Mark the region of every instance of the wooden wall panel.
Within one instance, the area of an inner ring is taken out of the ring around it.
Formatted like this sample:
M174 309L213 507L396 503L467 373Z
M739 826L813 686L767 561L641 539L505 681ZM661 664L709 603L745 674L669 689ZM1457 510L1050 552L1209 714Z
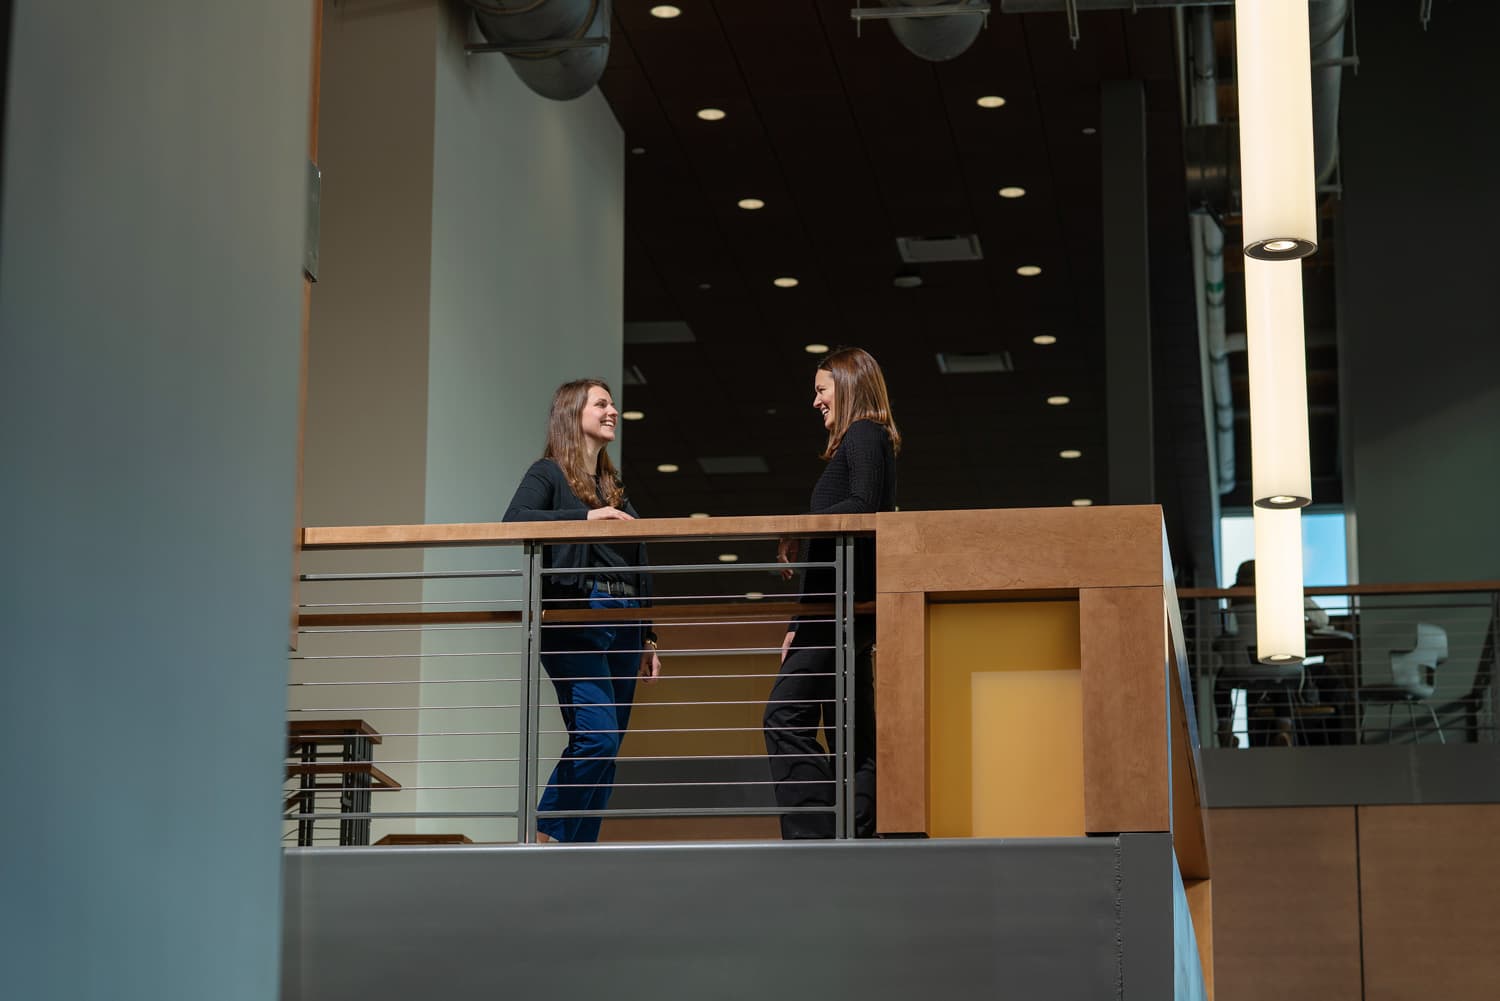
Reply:
M1216 1001L1359 1001L1361 994L1359 899L1355 813L1353 807L1226 809L1209 810L1210 839L1213 845L1213 918L1214 980ZM1428 996L1424 993L1405 995L1407 999Z
M1160 508L1152 506L1114 506L1084 509L1062 508L985 511L898 512L878 514L878 578L881 591L988 592L996 597L1013 590L1075 590L1081 587L1161 585L1162 581L1162 529Z
M1079 591L1080 649L1083 695L1085 823L1089 833L1169 831L1171 822L1171 792L1168 735L1167 646L1163 588L1158 586L1134 588L1092 588Z
M1358 808L1366 1001L1408 1001L1415 998L1441 998L1447 1001L1487 1001L1500 995L1500 819L1500 804L1474 805L1373 806Z
M877 597L877 644L875 674L877 714L877 828L880 833L923 833L927 832L928 770L927 737L928 694L927 689L927 618L924 593L882 593Z

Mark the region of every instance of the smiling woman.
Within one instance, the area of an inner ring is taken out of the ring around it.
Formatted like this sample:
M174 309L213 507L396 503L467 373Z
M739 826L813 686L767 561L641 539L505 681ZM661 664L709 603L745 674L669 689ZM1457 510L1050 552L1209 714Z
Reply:
M543 627L541 661L555 687L569 741L538 805L538 841L597 842L603 810L608 804L622 737L628 726L638 676L648 683L660 674L655 635L650 625L623 611L620 620L579 627ZM550 408L545 455L528 469L505 514L503 521L630 520L637 517L605 447L615 439L618 414L608 385L600 379L580 379L558 388ZM650 604L650 577L638 569L647 565L645 544L573 543L543 547L543 567L581 568L576 573L547 575L543 587L543 607L632 609ZM558 812L594 814L590 816L554 816Z

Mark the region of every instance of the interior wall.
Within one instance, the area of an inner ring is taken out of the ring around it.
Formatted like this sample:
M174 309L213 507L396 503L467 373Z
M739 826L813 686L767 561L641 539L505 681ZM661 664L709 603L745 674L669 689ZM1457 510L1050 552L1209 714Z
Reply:
M1500 120L1500 93L1492 84L1488 43L1500 29L1500 10L1493 4L1442 5L1425 30L1403 5L1364 4L1358 17L1359 72L1344 77L1341 110L1342 229L1338 242L1341 390L1347 427L1346 493L1356 514L1358 574L1362 583L1500 578L1500 523L1486 502L1500 491L1500 338L1496 338L1489 225L1500 216L1500 187L1493 182L1493 165L1500 156L1500 134L1478 124Z
M0 584L0 779L13 798L0 834L0 924L6 996L26 999L157 998L268 999L276 994L280 920L276 811L282 764L283 677L294 508L312 11L306 4L30 2L14 4L4 119L3 257L0 261L0 541L7 569Z

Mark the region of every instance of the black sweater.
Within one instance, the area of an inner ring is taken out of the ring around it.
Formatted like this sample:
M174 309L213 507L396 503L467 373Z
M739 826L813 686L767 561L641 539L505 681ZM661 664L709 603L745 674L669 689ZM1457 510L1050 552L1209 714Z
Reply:
M503 517L504 522L586 520L591 509L603 505L602 497L594 504L587 504L574 493L559 465L551 459L542 459L533 463L524 476ZM602 543L571 542L543 546L543 567L581 567L598 568L598 572L586 575L598 579L625 581L634 584L644 606L650 603L650 578L647 574L617 568L647 565L646 544L624 542L618 545ZM545 597L574 596L580 593L585 578L584 574L563 574L544 577L543 593ZM623 499L618 508L634 517L639 517L628 499Z
M851 424L817 482L811 495L810 514L872 513L895 510L897 481L894 448L885 426L869 420L859 420ZM875 589L875 551L873 538L856 539L854 563L855 600L873 600ZM825 593L834 591L835 575L831 568L810 568L804 575L804 603L830 602ZM814 538L807 547L806 558L808 562L833 560L835 555L833 539ZM799 645L821 640L824 629L819 629L815 637L799 626Z

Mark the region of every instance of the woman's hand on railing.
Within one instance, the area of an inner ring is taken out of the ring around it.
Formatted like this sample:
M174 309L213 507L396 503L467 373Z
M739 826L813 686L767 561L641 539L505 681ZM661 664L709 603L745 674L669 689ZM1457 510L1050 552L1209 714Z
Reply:
M640 664L639 675L643 683L650 684L660 677L661 665L655 642L647 640L647 649L643 651Z
M783 536L778 540L777 561L785 563L795 561L798 554L799 544L797 539L791 537ZM791 580L795 572L790 568L781 570L781 576L783 580Z
M628 513L611 506L600 507L588 511L587 520L634 520L633 516Z
M793 641L795 634L795 630L788 630L781 646L781 663L785 661L788 655L790 647Z

